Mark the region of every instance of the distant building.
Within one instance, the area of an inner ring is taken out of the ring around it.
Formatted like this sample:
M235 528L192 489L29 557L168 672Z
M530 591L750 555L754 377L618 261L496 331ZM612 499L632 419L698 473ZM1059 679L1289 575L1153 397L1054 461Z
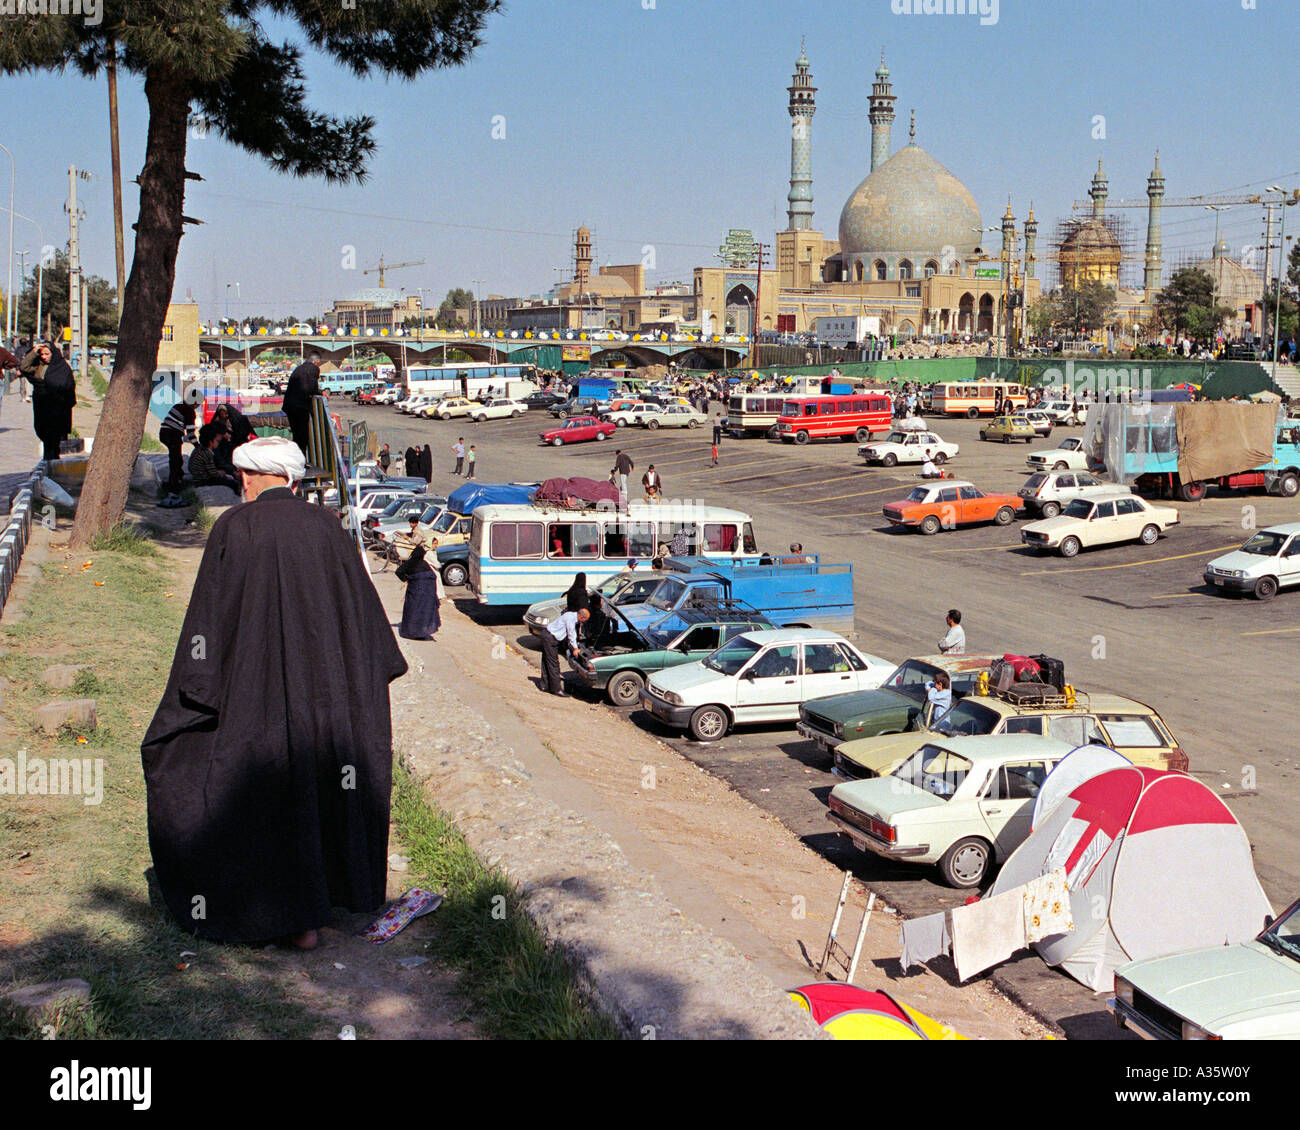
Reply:
M1265 288L1263 276L1230 257L1228 244L1221 239L1213 247L1211 257L1194 264L1196 268L1210 275L1215 281L1215 302L1234 310L1234 316L1226 322L1223 328L1228 338L1243 338L1260 335L1262 327L1262 298Z
M197 367L200 363L198 306L196 302L171 302L166 311L158 353L157 368L180 370Z
M411 319L418 322L421 312L421 303L418 295L411 295L389 288L366 288L345 299L336 300L323 319L330 327L387 329L391 331Z

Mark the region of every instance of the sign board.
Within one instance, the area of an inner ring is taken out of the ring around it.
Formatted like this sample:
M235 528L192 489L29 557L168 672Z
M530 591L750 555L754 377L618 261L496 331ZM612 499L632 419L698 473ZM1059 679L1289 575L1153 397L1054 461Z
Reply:
M826 316L815 318L815 336L817 341L823 344L835 346L846 346L863 342L872 337L879 337L881 329L881 319L877 316L851 315L853 316Z
M718 250L718 256L727 266L735 268L745 268L753 264L758 255L758 248L751 230L743 229L730 229L725 240Z
M994 265L992 266L983 266L975 268L974 277L978 279L1001 279L1001 265Z
M368 429L365 421L353 421L350 426L349 459L350 466L355 467L365 460L369 455Z

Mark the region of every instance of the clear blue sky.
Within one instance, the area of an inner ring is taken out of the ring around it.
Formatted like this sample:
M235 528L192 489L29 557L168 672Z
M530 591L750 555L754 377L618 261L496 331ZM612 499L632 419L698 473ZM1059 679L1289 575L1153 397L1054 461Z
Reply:
M869 169L867 98L883 45L898 97L894 148L906 144L908 113L916 109L918 142L969 186L988 226L997 222L1009 196L1019 221L1033 200L1044 244L1074 199L1084 197L1099 154L1104 156L1113 199L1140 197L1157 146L1170 197L1300 182L1296 149L1294 52L1300 20L1298 0L1104 0L999 0L997 24L982 27L977 16L893 14L890 0L513 0L487 27L485 44L466 67L407 83L356 80L324 58L308 55L308 86L314 106L338 114L366 112L378 118L377 148L365 186L339 187L285 178L213 136L191 140L186 165L206 178L188 189L186 213L206 221L183 239L175 294L193 293L205 319L222 315L229 282L232 315L317 313L336 298L377 281L359 273L378 259L427 261L389 276L389 287L422 288L435 306L451 285L516 296L544 292L571 258L570 232L583 222L593 229L599 263L638 261L646 244L655 247L654 279L688 279L694 265L709 264L728 227L753 228L761 239L784 227L789 158L787 87L803 34L818 89L813 135L815 226L835 236L841 204ZM114 276L106 86L70 73L4 79L0 140L18 156L17 209L43 224L47 243L64 243L68 163L92 171L94 180L80 185L85 263L94 274ZM121 116L128 260L147 120L139 80L125 76ZM1198 208L1165 210L1165 263L1210 250L1215 216ZM1223 214L1223 233L1235 250L1261 242L1262 209L1245 206ZM15 247L36 248L35 231L19 221ZM358 270L341 268L343 245L355 246ZM1094 114L1106 116L1106 141L1093 140ZM1146 213L1128 212L1140 248ZM506 138L492 138L494 116L504 116Z

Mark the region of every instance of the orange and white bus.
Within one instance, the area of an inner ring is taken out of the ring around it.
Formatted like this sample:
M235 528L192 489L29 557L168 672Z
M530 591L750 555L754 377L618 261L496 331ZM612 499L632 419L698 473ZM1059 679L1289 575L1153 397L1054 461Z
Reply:
M1025 409L1027 402L1027 391L1023 386L1014 383L990 381L940 382L933 386L931 410L934 414L974 418L980 415L995 415L1000 401L1003 410Z
M782 442L792 442L802 445L816 438L856 439L860 444L869 440L873 432L888 432L892 425L892 400L887 394L858 392L853 394L789 397L784 401L777 425L777 433Z

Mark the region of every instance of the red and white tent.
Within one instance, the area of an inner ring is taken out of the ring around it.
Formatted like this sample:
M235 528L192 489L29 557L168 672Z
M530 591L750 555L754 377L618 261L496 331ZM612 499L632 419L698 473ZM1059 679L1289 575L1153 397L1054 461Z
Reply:
M988 896L999 894L1063 867L1066 874L1075 931L1045 938L1033 946L1048 964L1058 966L1096 992L1112 989L1114 969L1127 962L1188 950L1244 942L1258 933L1271 909L1256 877L1246 834L1223 802L1204 784L1182 773L1133 766L1110 769L1076 785L1055 808L1040 817L1034 830L1006 862Z

